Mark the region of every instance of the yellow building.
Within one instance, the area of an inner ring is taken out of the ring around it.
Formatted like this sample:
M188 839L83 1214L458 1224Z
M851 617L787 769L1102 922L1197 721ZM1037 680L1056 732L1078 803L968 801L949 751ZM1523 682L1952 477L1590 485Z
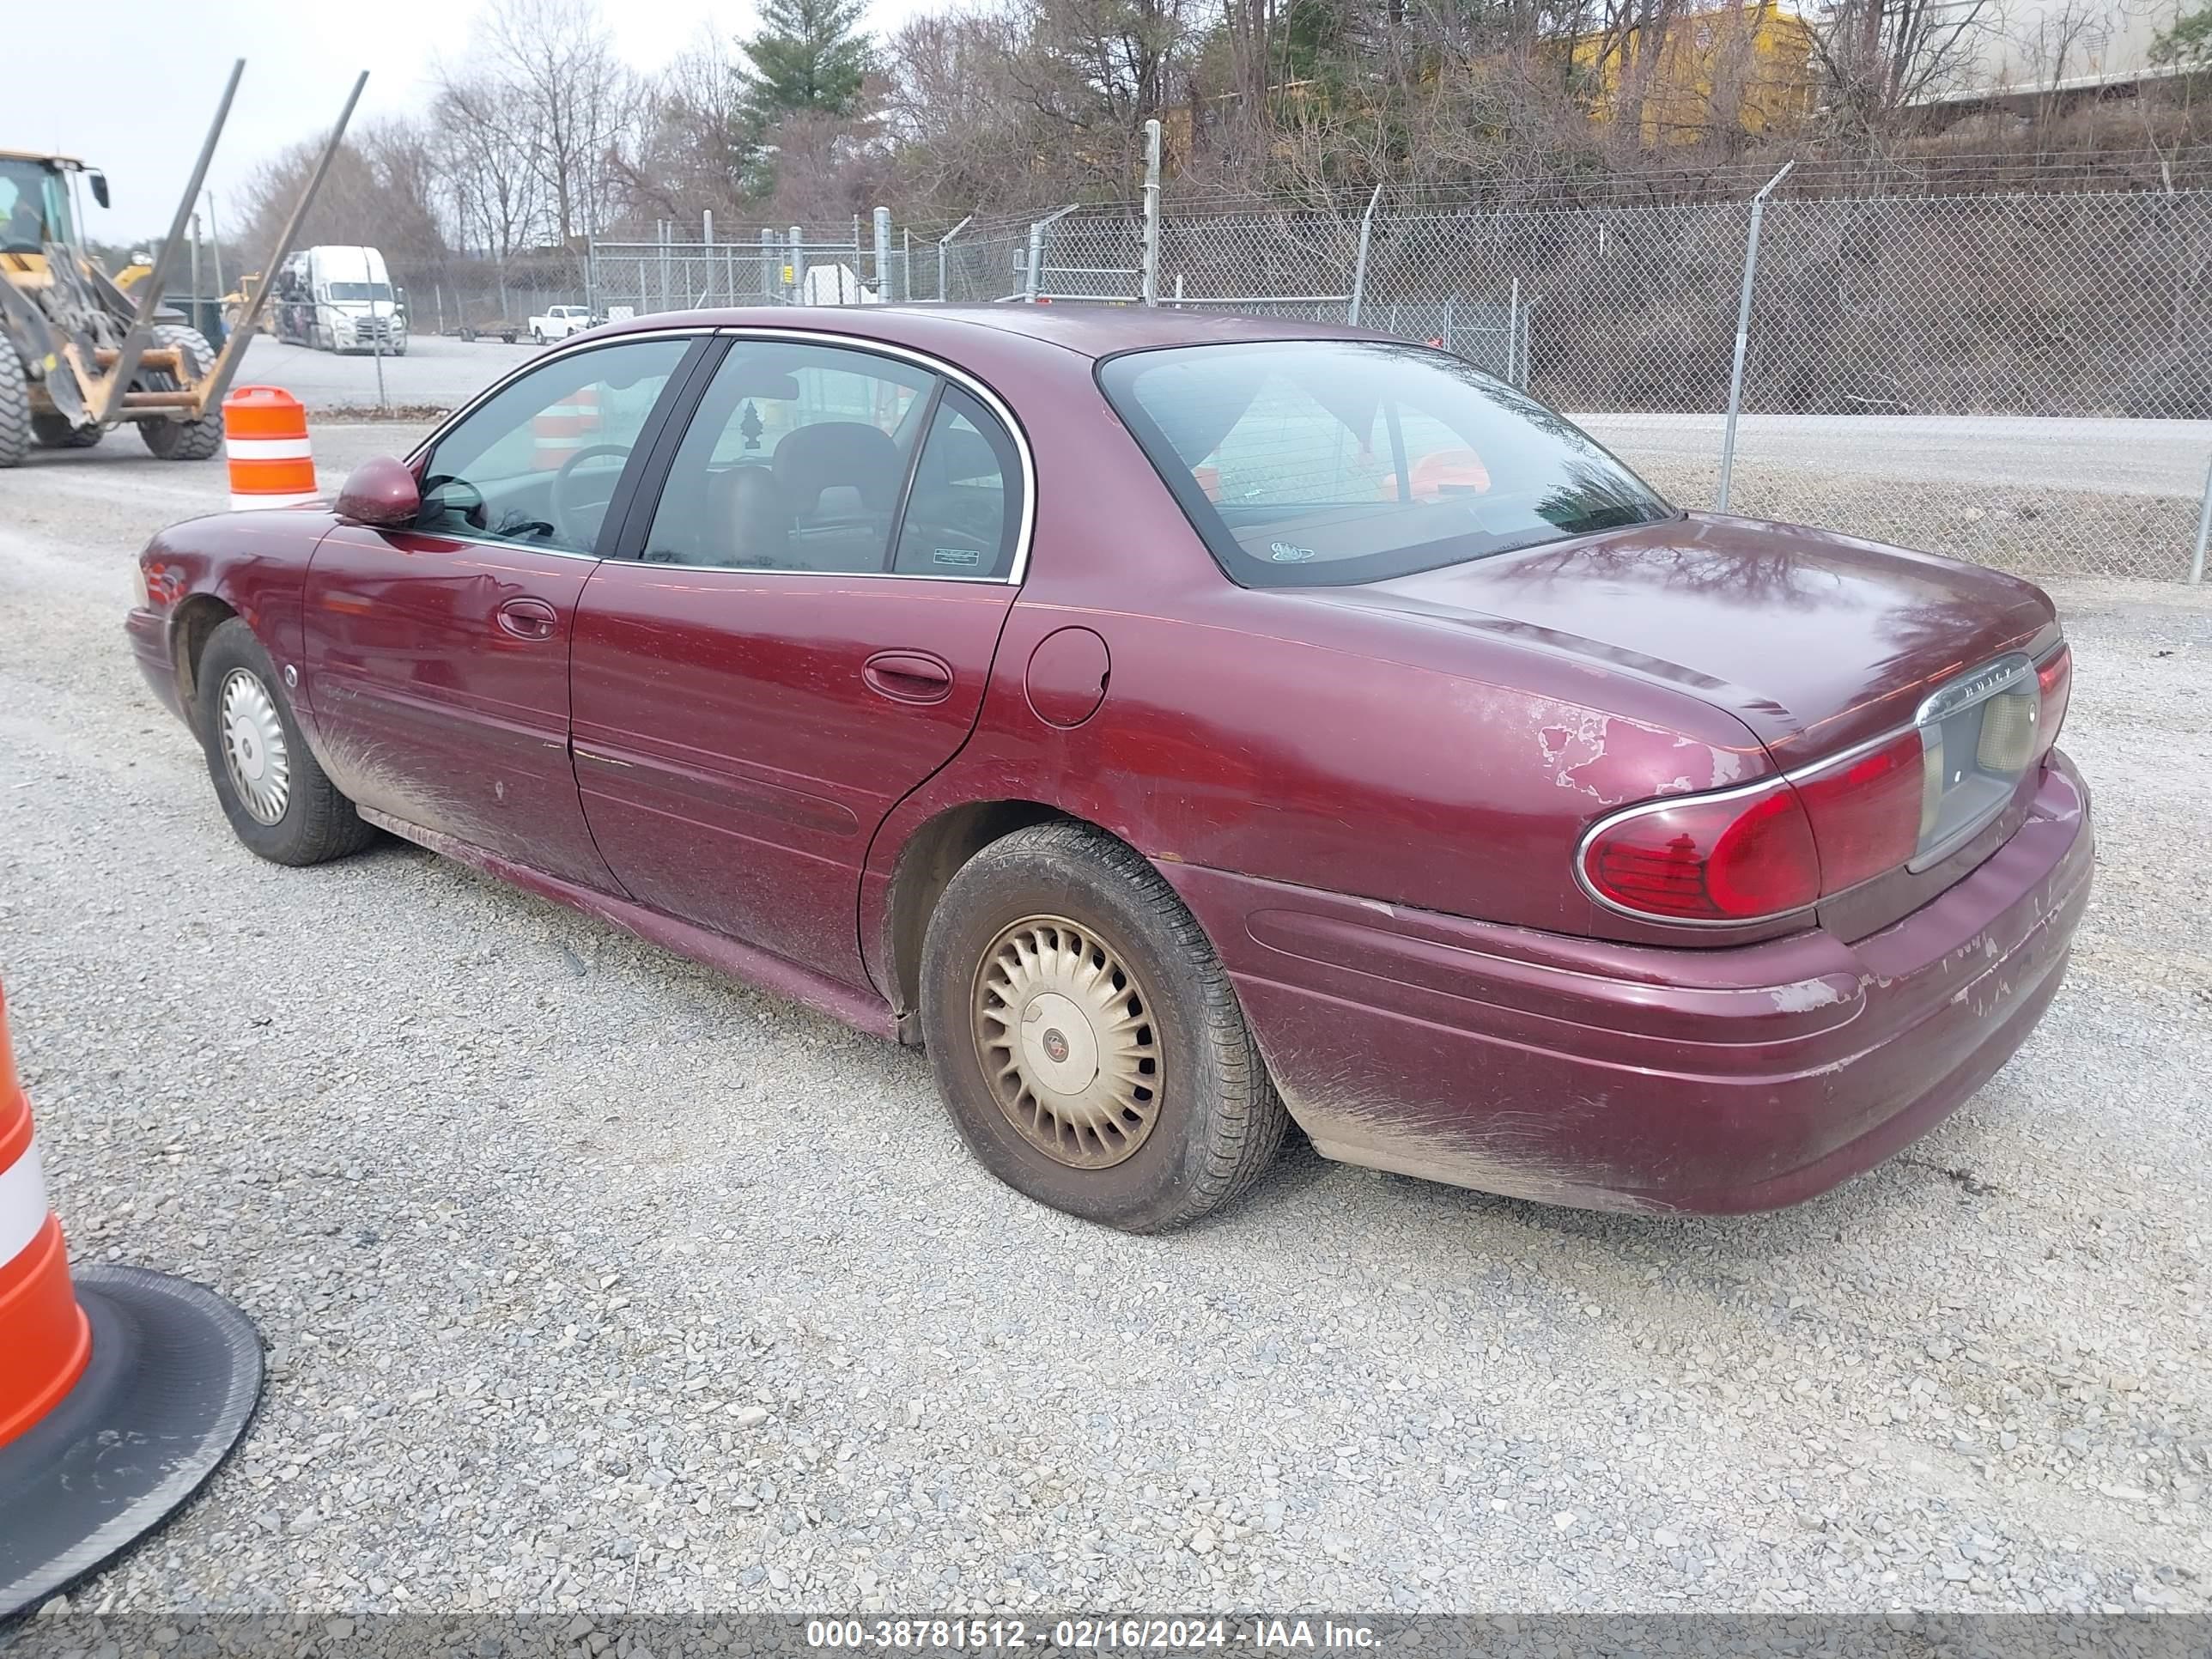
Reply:
M1571 47L1572 63L1589 89L1594 112L1602 120L1634 121L1641 143L1653 149L1687 145L1735 133L1754 134L1791 124L1814 108L1813 28L1803 18L1771 0L1741 0L1676 12L1653 24L1577 38Z

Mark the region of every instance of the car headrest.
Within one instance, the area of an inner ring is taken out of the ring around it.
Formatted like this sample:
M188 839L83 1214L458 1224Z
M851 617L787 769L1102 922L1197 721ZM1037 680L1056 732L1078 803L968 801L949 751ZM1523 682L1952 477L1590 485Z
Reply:
M901 481L897 447L890 438L873 425L854 422L826 422L800 427L786 434L776 446L770 462L776 479L787 493L793 507L802 514L814 511L824 489L840 487L854 488L868 510L888 511L895 501Z

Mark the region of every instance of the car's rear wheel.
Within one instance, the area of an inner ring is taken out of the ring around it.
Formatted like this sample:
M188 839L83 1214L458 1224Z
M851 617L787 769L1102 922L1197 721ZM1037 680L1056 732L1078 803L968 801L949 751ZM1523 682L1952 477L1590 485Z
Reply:
M293 866L312 865L347 855L368 845L376 834L325 775L302 738L266 652L244 620L234 617L222 623L210 636L197 667L197 720L216 793L235 834L250 850L270 861Z
M1086 826L1054 823L1023 830L987 847L953 876L928 924L922 969L922 1020L940 1088L963 1139L993 1174L1041 1203L1132 1232L1165 1231L1193 1221L1238 1197L1261 1175L1280 1145L1285 1117L1226 975L1197 923L1156 870L1126 845Z

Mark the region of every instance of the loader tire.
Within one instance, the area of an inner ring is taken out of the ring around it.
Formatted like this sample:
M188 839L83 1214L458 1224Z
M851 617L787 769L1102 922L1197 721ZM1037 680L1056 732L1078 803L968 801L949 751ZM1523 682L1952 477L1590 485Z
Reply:
M222 420L219 410L189 420L153 419L138 423L140 435L149 451L159 459L184 461L209 459L220 452L222 442ZM216 354L201 332L187 325L164 324L153 327L150 343L153 346L179 349L204 371L213 364ZM179 390L178 382L166 371L150 371L141 377L140 384L150 390Z
M31 417L32 434L35 441L44 447L64 449L90 448L100 443L105 435L105 428L95 423L81 426L73 425L59 415L34 413Z
M13 343L4 332L0 332L0 469L19 465L29 448L33 432L27 381Z

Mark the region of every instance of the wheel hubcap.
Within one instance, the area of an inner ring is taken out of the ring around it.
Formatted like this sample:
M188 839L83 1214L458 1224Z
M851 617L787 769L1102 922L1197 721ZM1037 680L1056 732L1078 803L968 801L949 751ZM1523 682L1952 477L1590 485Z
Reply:
M976 978L973 1022L979 1057L1000 1109L1025 1140L1064 1166L1089 1170L1109 1168L1134 1154L1158 1121L1162 1078L1158 1038L1146 994L1115 950L1097 935L1063 918L1036 915L1005 928L986 953Z
M289 749L274 697L260 678L248 671L234 668L224 679L219 698L220 735L227 774L240 802L254 820L272 826L282 820L289 800Z

